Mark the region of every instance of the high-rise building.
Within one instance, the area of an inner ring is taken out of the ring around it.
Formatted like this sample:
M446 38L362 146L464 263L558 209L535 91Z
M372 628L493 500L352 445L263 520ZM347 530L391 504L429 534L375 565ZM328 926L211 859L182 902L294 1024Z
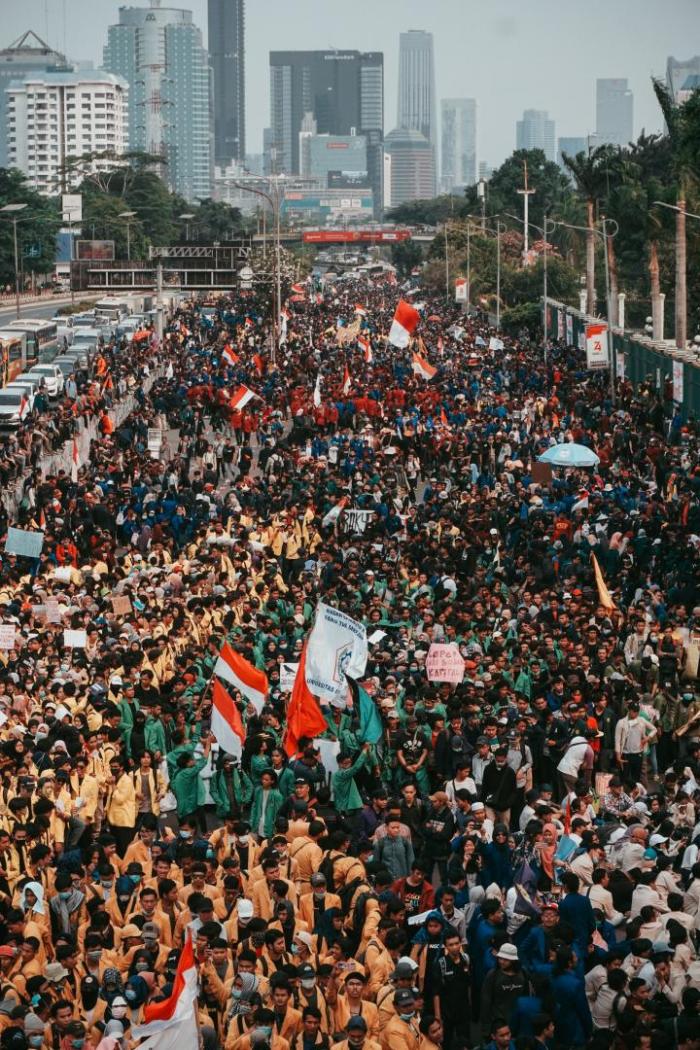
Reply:
M691 91L700 86L700 56L697 55L687 60L678 60L671 56L667 58L666 77L666 82L668 89L672 94L676 103L682 103L686 101Z
M433 197L435 190L435 154L432 145L420 131L398 127L387 135L385 141L385 148L390 158L390 177L391 181L390 194L385 196L385 207L394 207L405 202Z
M543 151L547 159L551 161L556 161L555 122L550 119L547 111L531 110L524 110L523 119L516 123L516 148L527 150L539 149Z
M437 133L435 79L433 37L432 33L419 30L412 30L400 34L399 53L399 77L397 127L418 130L436 147Z
M215 165L225 167L232 161L242 162L245 157L245 0L208 0L208 35L209 57L212 73L214 140Z
M567 170L563 162L563 153L571 157L575 157L581 152L587 152L588 146L586 137L558 137L557 162L562 170Z
M377 213L381 210L383 161L383 53L364 53L352 50L330 50L326 51L304 51L270 52L271 131L267 140L265 171L270 172L298 174L302 171L300 154L302 125L310 127L310 114L319 135L362 135L366 138L368 177Z
M311 135L308 144L308 169L304 174L321 179L323 185L329 185L328 178L331 173L340 174L359 180L358 184L367 186L367 149L365 136L349 136Z
M64 166L68 158L92 154L105 154L104 159L95 159L90 166L92 171L106 170L113 166L114 158L124 154L128 147L128 84L120 77L101 71L50 71L24 75L24 79L11 81L6 89L8 142L8 165L22 171L33 188L43 194L54 194L72 187L71 180L66 177ZM82 179L82 173L75 178L75 184Z
M441 190L448 193L455 189L460 189L475 183L477 179L476 138L476 100L466 99L443 99L441 105Z
M7 134L7 102L6 89L11 80L22 80L25 74L32 74L66 66L66 58L48 45L32 31L27 31L7 48L0 50L0 167L8 167Z
M210 197L213 164L210 110L209 65L200 30L193 24L191 11L160 6L160 0L150 0L150 7L119 7L119 24L109 26L107 44L104 50L104 65L107 70L123 77L129 84L129 126L130 148L164 157L163 176L171 187L189 201Z
M616 78L598 78L596 82L596 131L598 143L625 146L633 139L633 93L628 87L628 79Z

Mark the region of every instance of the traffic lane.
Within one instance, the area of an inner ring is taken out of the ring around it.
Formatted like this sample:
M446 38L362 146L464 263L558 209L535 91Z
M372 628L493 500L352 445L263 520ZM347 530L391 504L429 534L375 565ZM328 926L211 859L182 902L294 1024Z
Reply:
M71 301L70 296L56 296L46 300L20 304L20 318L28 318L45 319L53 317L60 307L68 305ZM14 305L0 307L0 327L17 317ZM76 301L97 301L97 297L76 296Z

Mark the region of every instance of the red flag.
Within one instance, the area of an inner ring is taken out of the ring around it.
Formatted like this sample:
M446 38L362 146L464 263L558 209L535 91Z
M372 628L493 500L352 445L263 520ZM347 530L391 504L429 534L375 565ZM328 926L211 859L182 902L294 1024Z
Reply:
M327 730L327 724L316 699L308 688L305 677L306 651L307 647L304 643L287 711L287 729L284 740L284 746L287 753L290 757L298 751L298 743L301 737L315 737Z
M441 408L441 412L440 419L443 426L448 426L448 419L445 412L444 408L445 407Z
M246 738L246 734L238 707L220 682L215 679L213 683L212 695L213 699L211 721L211 728L222 750L235 757L240 759L242 754L242 748Z
M143 1010L144 1024L160 1021L172 1021L183 1015L192 1006L197 994L197 969L194 957L191 931L188 929L185 943L180 955L170 995L167 999L146 1004Z
M264 363L262 358L259 353L255 353L252 358L259 375L262 376L264 371Z
M343 382L342 389L343 394L346 395L350 392L351 386L351 379L348 367L346 362L344 370Z
M571 806L570 795L567 799L564 821L564 834L568 836L570 834L571 824Z

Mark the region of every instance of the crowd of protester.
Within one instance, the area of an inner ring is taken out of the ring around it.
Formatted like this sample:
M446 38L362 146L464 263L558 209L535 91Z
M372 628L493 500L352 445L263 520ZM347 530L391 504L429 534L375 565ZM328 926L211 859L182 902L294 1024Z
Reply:
M133 1050L146 1007L170 995L182 948L191 937L199 975L198 1020L206 1050L458 1050L471 1045L496 1050L697 1050L700 1045L700 697L696 686L700 633L700 474L697 424L677 413L669 430L663 390L621 383L613 406L605 376L587 371L578 348L497 335L485 319L427 299L413 347L399 350L386 340L398 295L396 283L362 281L293 294L275 356L259 302L237 297L182 305L168 324L162 346L103 350L106 370L88 409L104 419L112 374L135 391L138 408L118 427L102 426L81 468L44 476L33 461L20 524L45 536L39 558L0 553L0 618L15 644L0 655L0 1049ZM297 662L319 598L364 623L371 641L363 685L382 720L371 740L354 704L326 710L327 732L286 749L287 664ZM211 731L213 669L224 642L267 675L269 691L262 711L233 691L246 732L241 760L223 751ZM537 459L550 445L568 440L594 448L601 462L588 470L543 470ZM432 643L455 643L465 662L458 684L429 681L425 663ZM168 366L147 394L142 386L153 354ZM415 348L438 370L430 381L411 369ZM243 387L256 394L241 412L235 407ZM56 413L74 419L77 409L67 397Z

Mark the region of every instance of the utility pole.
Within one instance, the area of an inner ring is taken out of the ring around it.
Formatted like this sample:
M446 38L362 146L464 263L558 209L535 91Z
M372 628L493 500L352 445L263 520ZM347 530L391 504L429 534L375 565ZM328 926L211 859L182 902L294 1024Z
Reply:
M163 306L162 302L163 282L163 273L162 258L159 257L156 272L156 332L159 343L162 343L163 337Z
M518 189L517 193L523 197L524 207L524 236L523 259L524 263L527 263L527 257L529 249L529 196L537 191L528 187L528 180L527 161L523 160L523 170L524 184L522 189Z

